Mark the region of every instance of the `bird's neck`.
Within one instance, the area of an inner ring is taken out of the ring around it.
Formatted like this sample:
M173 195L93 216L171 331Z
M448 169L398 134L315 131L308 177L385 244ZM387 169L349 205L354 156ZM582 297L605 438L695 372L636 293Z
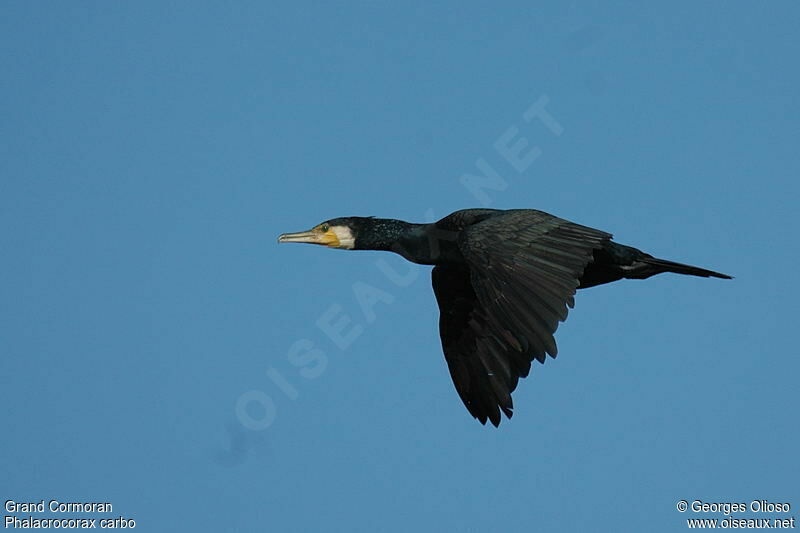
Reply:
M356 242L356 248L375 250L382 250L394 252L415 263L431 265L449 262L458 254L456 241L457 233L439 230L434 224L419 224L391 219L372 219L370 227L367 231L362 231Z
M355 244L356 249L394 251L398 244L403 242L409 238L412 238L416 230L425 225L409 223L401 220L389 219L371 218L367 226L360 229Z

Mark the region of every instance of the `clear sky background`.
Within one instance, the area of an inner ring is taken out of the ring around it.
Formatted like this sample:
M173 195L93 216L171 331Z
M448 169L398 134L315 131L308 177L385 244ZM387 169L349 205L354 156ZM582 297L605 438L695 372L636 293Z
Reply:
M790 502L793 512L760 514L784 519L800 510L797 315L800 40L797 3L677 3L654 8L628 2L463 4L208 2L19 2L0 7L0 323L2 431L0 493L3 500L107 501L145 531L683 531L686 517L722 517L676 511L678 500ZM275 243L279 232L304 230L327 218L362 214L429 222L459 208L538 208L602 230L655 255L729 273L733 281L665 275L645 281L626 281L578 292L576 308L557 333L560 358L535 367L514 394L515 416L497 429L473 421L455 393L441 351L429 270L379 252L346 252ZM498 152L494 143L508 132L541 152L521 173ZM462 183L463 174L478 175L479 159L498 172L502 185L477 195ZM343 348L316 324L325 315L354 338ZM560 129L522 116L542 98ZM364 311L353 288L379 288L383 299Z

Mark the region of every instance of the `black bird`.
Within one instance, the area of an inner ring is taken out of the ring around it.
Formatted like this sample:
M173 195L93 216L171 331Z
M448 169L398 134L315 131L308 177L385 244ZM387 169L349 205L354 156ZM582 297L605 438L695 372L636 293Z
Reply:
M499 425L502 411L509 419L514 412L511 395L520 379L527 376L534 359L544 364L547 354L556 357L557 349L553 334L573 306L575 290L624 279L643 279L664 272L731 279L728 275L692 266L656 258L635 248L613 242L611 234L574 223L537 210L466 209L455 212L434 223L418 224L398 220L369 217L350 217L327 220L308 231L281 235L277 241L317 244L346 249L392 251L415 263L434 266L432 273L433 288L440 310L440 334L444 353L456 390L470 413L484 425L488 419L495 426Z

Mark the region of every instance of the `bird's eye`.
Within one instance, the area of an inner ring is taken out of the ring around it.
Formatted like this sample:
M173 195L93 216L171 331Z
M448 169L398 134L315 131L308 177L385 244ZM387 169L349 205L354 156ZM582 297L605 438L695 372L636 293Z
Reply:
M328 232L329 230L329 226L327 224L323 224L320 228L322 232Z

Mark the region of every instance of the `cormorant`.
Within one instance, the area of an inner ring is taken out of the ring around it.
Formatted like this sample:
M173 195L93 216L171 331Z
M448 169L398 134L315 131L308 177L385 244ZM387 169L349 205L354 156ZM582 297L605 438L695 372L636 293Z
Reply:
M398 220L369 217L350 217L327 220L308 231L280 235L277 241L319 244L334 248L392 251L415 263L434 266L432 273L433 290L440 309L439 329L445 358L457 392L471 415L484 424L489 420L495 426L499 426L502 412L511 419L513 407L511 395L520 379L528 375L533 359L544 364L547 354L555 358L558 351L553 334L573 306L575 290L623 279L643 279L664 272L730 279L728 275L692 266L656 258L635 248L613 242L611 234L571 222L537 210L466 209L457 211L434 223L418 224Z

